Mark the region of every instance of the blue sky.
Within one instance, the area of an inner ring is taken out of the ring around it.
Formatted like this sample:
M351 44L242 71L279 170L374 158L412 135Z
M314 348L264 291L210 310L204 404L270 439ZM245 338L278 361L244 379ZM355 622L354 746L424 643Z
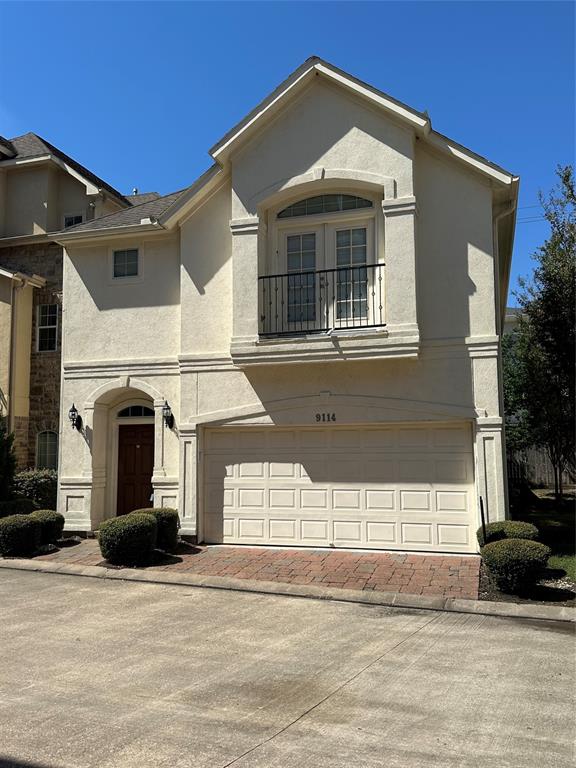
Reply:
M429 111L434 128L521 176L521 196L511 284L532 270L530 255L548 234L538 206L538 190L552 186L556 164L574 162L574 5L569 2L518 2L272 2L194 3L148 2L0 3L0 134L10 137L34 130L127 194L134 187L166 193L186 186L211 163L206 150L309 55L316 54L416 108Z

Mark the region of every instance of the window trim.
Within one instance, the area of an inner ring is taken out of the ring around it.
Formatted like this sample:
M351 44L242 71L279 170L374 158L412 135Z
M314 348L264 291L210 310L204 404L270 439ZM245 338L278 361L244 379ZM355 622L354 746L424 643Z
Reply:
M84 223L86 220L85 216L85 212L79 210L77 211L71 211L65 212L62 216L62 229L66 229L70 227L78 225L80 223ZM77 222L76 224L70 225L67 227L65 223L67 217L78 217L79 215L81 218L81 222Z
M35 351L42 354L46 353L57 352L59 349L59 305L54 302L50 303L44 303L36 305L36 336ZM40 349L40 330L44 328L56 328L55 337L55 347L52 349ZM55 325L40 325L41 306L56 306L56 321Z
M58 470L59 448L59 434L56 430L50 429L45 429L37 432L36 437L35 464L35 469L51 469ZM39 457L40 437L45 434L50 434L55 436L55 466L40 466Z
M108 284L117 286L134 284L142 282L144 278L144 249L142 245L129 243L121 246L108 247ZM115 253L122 251L128 251L131 250L137 250L137 263L138 271L137 275L132 276L114 277L114 259Z

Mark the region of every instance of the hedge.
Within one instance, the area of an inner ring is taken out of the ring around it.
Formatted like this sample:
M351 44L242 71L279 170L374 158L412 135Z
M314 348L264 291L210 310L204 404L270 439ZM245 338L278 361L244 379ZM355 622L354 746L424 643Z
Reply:
M486 541L484 541L483 530L481 526L476 533L478 541L481 547L486 544L505 539L519 539L536 541L539 537L539 530L533 525L526 522L507 520L493 522L486 524Z
M133 511L131 514L149 514L155 517L157 524L157 548L169 552L175 552L178 544L178 533L180 526L179 516L177 510L170 508L146 508Z
M481 555L489 571L494 577L499 588L503 591L512 593L526 590L536 582L546 565L551 553L550 548L538 542L524 539L504 539L487 544L481 550Z
M34 511L30 516L40 523L41 535L41 545L54 544L61 538L65 521L64 516L59 513L52 510L43 509Z
M38 504L31 499L18 497L7 501L0 501L0 518L16 515L26 515L38 509Z
M102 555L109 562L117 565L136 566L148 564L152 558L156 544L157 534L157 525L155 517L149 514L130 514L104 521L100 526L98 532L98 541Z
M35 519L30 515L12 515L0 519L0 554L4 556L31 556L37 551L40 545L41 535L41 525L39 521Z
M29 469L18 473L14 476L14 491L16 495L33 500L37 504L37 508L46 509L56 509L57 481L57 474L56 470L50 469Z

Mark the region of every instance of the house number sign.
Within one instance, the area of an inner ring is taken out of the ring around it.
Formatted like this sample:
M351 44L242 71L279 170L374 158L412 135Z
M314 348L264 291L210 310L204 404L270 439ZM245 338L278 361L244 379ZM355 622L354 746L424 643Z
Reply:
M316 422L336 422L336 413L325 412L323 413L316 413L315 418Z

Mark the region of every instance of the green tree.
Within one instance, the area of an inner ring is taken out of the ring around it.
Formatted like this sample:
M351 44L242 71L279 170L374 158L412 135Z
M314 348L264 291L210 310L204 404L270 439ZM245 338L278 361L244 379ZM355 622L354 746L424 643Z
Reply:
M534 255L536 264L531 281L521 280L517 296L521 310L521 315L511 341L506 343L504 369L505 381L505 402L509 414L507 421L513 443L522 448L530 444L545 447L554 468L556 496L562 497L562 471L575 468L575 425L576 263L576 201L573 168L559 166L557 171L559 183L547 196L539 195L544 214L550 225L550 236Z
M13 491L14 477L16 466L16 461L13 448L14 434L8 433L6 423L4 418L0 416L0 501L5 501L10 499Z

